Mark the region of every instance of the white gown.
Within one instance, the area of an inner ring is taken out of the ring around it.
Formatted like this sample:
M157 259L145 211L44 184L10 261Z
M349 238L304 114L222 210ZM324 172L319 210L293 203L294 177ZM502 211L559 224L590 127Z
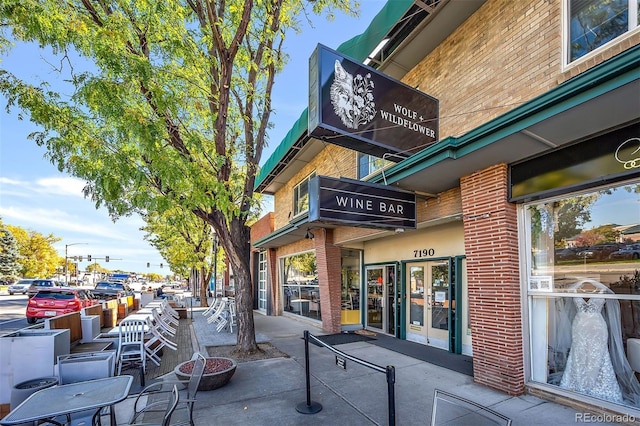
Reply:
M620 403L622 402L622 393L613 368L608 348L608 334L607 325L601 313L602 308L605 302L604 298L591 298L588 302L581 298L574 299L577 310L572 326L572 336L570 352L560 385L561 387L597 398Z

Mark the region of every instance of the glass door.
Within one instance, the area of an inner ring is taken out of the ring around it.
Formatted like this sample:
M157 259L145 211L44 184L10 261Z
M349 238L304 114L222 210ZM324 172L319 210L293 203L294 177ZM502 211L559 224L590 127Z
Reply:
M382 266L370 266L366 268L366 293L367 297L366 302L366 326L376 331L388 334L395 335L396 328L397 308L396 265L384 265Z
M449 275L449 263L445 261L430 261L428 262L416 263L407 265L408 288L407 297L407 340L418 342L449 350L449 314L450 308Z
M258 295L257 293L258 310L266 313L267 305L267 260L266 251L260 251L258 255Z

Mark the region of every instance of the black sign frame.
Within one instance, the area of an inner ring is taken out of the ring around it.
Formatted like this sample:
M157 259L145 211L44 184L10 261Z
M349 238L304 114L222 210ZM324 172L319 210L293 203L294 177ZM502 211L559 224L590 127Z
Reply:
M416 229L417 225L416 196L414 193L396 188L372 183L343 178L339 179L320 175L309 180L309 222L315 221L378 229Z
M428 95L325 46L319 44L309 60L309 89L308 134L313 137L370 155L395 161L400 161L438 141L439 137L439 100Z

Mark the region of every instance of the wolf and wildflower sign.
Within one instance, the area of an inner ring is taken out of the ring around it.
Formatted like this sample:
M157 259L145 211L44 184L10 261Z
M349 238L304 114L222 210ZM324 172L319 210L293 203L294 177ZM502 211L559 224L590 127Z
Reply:
M438 100L324 46L319 44L310 59L309 71L310 77L308 134L319 139L378 157L388 154L394 154L385 158L394 161L399 161L430 145L438 140Z

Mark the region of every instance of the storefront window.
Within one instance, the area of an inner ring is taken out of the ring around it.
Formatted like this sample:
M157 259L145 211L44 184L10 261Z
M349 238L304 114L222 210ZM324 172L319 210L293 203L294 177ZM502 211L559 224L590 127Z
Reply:
M321 320L320 294L317 274L316 257L314 252L307 252L282 259L283 281L283 307L285 311L314 319Z
M526 225L528 232L526 261L528 274L527 288L530 330L531 376L533 381L549 384L570 392L640 409L640 386L638 380L640 369L640 205L640 181L623 185L531 204L524 207Z
M361 251L349 249L342 249L341 254L341 265L342 263L341 273L342 277L341 282L341 324L345 325L352 324L357 324L361 323L360 312L360 287L361 281L360 277L361 261Z

